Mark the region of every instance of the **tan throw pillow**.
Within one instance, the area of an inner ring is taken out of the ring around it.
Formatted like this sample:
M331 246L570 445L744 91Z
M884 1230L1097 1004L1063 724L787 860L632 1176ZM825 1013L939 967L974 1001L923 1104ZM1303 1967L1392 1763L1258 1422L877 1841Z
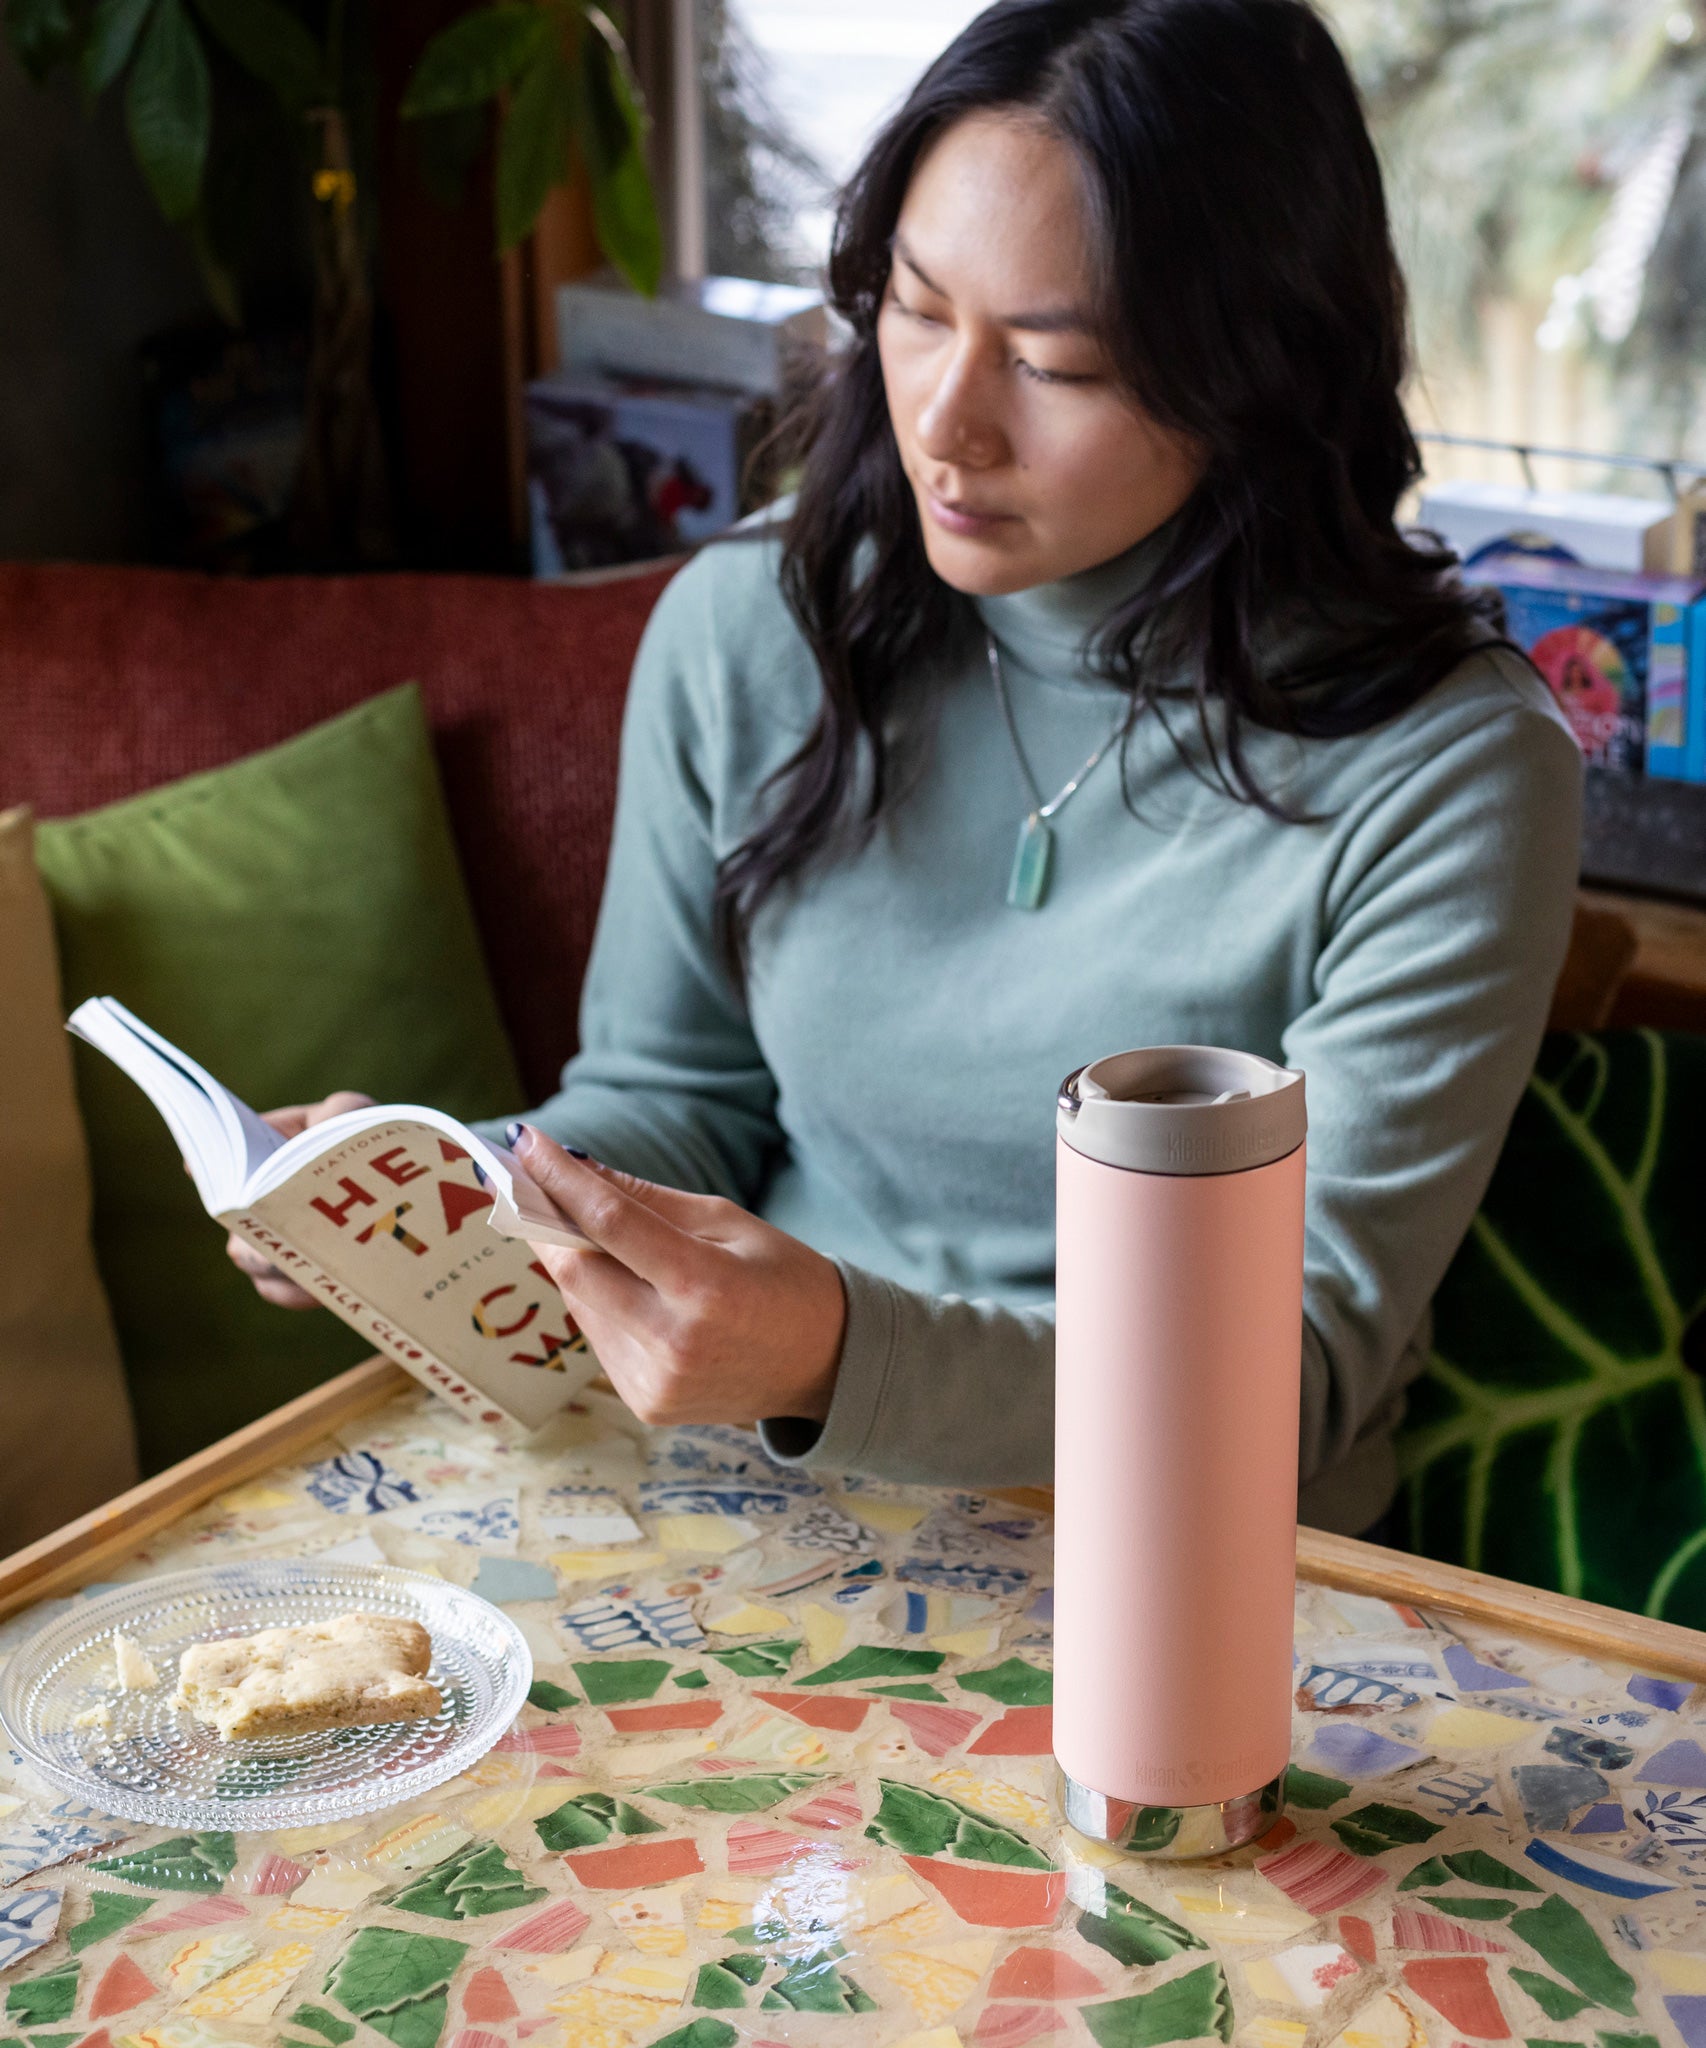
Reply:
M64 1028L52 918L35 863L33 823L27 807L0 811L0 1558L134 1485L138 1475L132 1422L117 1343L89 1241L90 1184L84 1132L73 1088L71 1050Z

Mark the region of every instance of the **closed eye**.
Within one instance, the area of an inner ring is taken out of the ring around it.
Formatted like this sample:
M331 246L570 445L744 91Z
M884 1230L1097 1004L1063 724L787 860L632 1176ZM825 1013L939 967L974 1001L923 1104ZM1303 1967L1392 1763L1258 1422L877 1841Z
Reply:
M1014 358L1014 366L1022 375L1040 383L1054 385L1083 385L1097 382L1096 377L1089 373L1069 373L1042 369L1020 358Z

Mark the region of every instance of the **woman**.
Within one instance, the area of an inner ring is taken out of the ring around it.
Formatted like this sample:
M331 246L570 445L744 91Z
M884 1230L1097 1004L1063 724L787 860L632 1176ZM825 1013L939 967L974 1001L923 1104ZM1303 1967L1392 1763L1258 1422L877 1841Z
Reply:
M611 865L584 997L580 1051L518 1142L522 1158L600 1251L543 1255L613 1382L646 1420L759 1422L777 1459L978 1486L1048 1478L1051 1461L1054 1093L1084 1059L1141 1043L1206 1042L1249 1049L1308 1071L1311 1112L1300 1511L1310 1523L1362 1531L1387 1510L1396 1482L1389 1434L1426 1346L1427 1303L1478 1202L1532 1060L1567 935L1576 864L1580 759L1541 682L1478 616L1443 554L1405 543L1392 515L1418 464L1400 405L1405 314L1375 159L1342 58L1305 0L1000 0L936 62L875 144L841 204L829 286L853 337L808 412L798 499L675 578L646 631L628 705Z

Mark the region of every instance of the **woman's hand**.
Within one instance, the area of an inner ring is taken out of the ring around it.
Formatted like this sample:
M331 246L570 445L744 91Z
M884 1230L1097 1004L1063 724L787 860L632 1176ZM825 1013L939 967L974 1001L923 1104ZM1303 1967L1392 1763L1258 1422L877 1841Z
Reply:
M512 1147L531 1177L600 1249L589 1251L534 1245L617 1391L636 1416L650 1424L717 1422L750 1424L767 1417L790 1416L822 1421L829 1412L847 1309L839 1275L832 1261L727 1200L669 1190L569 1153L532 1127L523 1126Z
M234 1233L227 1238L226 1255L253 1283L258 1294L274 1305L294 1309L317 1307L316 1298L292 1281ZM338 1091L314 1105L284 1107L265 1113L264 1121L288 1138L341 1113L373 1105L374 1098L358 1091Z

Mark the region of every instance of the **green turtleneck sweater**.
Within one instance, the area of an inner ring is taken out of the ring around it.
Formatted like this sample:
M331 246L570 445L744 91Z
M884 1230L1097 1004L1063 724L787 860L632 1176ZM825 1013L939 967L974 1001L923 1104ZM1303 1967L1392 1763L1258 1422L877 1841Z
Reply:
M775 542L751 540L707 549L668 586L644 636L627 707L611 862L583 999L580 1051L535 1121L553 1134L643 1178L732 1197L837 1260L847 1295L847 1322L829 1420L765 1425L771 1454L811 1466L970 1486L1048 1481L1052 1463L1055 1096L1062 1076L1088 1059L1143 1044L1191 1042L1247 1049L1306 1071L1310 1121L1300 1485L1304 1521L1355 1532L1383 1513L1397 1482L1389 1436L1428 1343L1428 1303L1480 1199L1533 1058L1568 935L1577 858L1581 766L1575 746L1532 670L1501 652L1478 655L1387 726L1331 743L1253 735L1250 756L1266 787L1320 822L1286 825L1214 791L1185 768L1154 717L1138 722L1127 755L1128 808L1116 756L1102 761L1058 816L1052 888L1037 911L1004 901L1016 832L1031 804L980 648L904 695L891 796L867 842L788 885L760 913L744 1002L718 966L710 918L715 865L751 828L760 785L806 733L820 695L815 665L780 596ZM1146 567L1142 548L1082 576L977 605L999 648L1018 729L1044 795L1059 790L1107 735L1123 702L1080 658L1086 637Z

